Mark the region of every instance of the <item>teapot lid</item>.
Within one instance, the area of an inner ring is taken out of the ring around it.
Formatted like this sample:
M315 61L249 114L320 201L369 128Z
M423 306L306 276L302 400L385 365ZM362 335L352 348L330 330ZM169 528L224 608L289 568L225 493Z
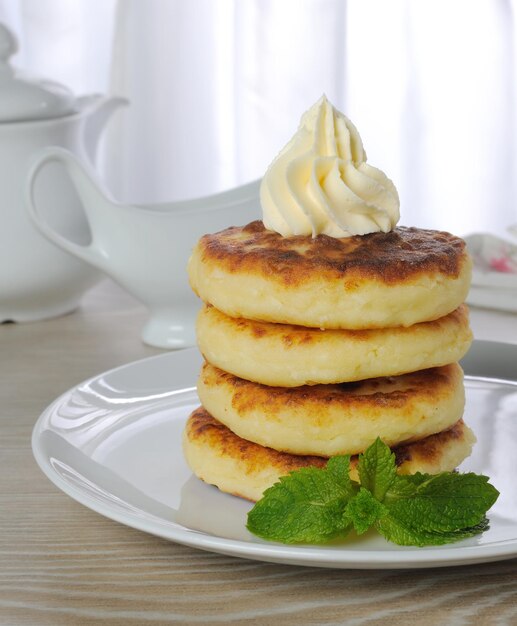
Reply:
M9 63L9 58L18 50L18 44L15 36L4 24L0 23L0 94L0 123L7 122L18 122L48 119L59 117L75 112L74 104L75 100L74 96L70 90L64 86L49 80L35 79L16 71Z

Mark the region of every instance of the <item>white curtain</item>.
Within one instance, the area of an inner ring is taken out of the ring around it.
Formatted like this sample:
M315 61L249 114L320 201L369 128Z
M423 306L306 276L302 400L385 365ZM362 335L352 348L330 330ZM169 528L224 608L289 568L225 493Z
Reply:
M128 96L132 105L112 122L105 138L100 169L112 194L120 200L138 203L168 201L213 193L260 177L273 157L295 131L300 115L323 93L355 122L363 138L370 163L384 170L395 181L401 196L402 224L445 229L461 234L482 230L502 235L517 219L517 27L516 0L189 0L0 0L0 18L19 35L20 51L13 61L26 70L64 82L80 94L94 90Z

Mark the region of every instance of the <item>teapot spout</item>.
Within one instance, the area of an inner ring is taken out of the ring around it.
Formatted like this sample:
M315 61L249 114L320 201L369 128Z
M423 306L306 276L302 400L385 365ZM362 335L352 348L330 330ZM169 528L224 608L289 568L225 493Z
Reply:
M81 97L78 101L80 108L86 115L83 128L83 145L90 161L93 165L96 159L98 143L105 125L113 113L121 106L127 106L129 102L126 98L120 97L106 97L95 95Z

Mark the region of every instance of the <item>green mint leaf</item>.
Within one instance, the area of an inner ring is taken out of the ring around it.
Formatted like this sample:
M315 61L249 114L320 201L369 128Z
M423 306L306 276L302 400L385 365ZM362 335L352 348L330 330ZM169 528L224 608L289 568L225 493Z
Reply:
M406 475L399 476L398 474L395 482L402 481L416 487L432 479L436 476L431 474L416 472L418 473Z
M447 472L429 477L418 484L411 484L414 492L405 497L401 491L402 484L406 489L408 481L403 476L395 481L385 502L394 518L406 526L434 533L449 533L476 526L484 519L486 511L493 505L500 493L489 483L487 477L470 473L461 474ZM392 493L398 489L399 495L397 499L392 499Z
M436 545L442 545L454 542L471 537L488 529L488 521L485 517L478 525L472 527L459 529L455 531L445 532L432 532L424 530L420 528L416 528L395 517L388 511L388 514L376 522L375 526L379 533L384 536L387 540L399 545L420 547Z
M374 525L379 519L386 515L386 508L366 489L361 487L357 495L350 499L343 514L343 518L346 523L351 523L358 535L361 535Z
M357 482L351 480L349 472L350 472L350 455L339 456L330 458L325 469L341 487L347 493L349 498L353 497L359 490L359 486Z
M343 518L343 511L352 494L352 481L342 483L335 476L341 476L343 462L333 462L331 469L303 468L281 478L280 481L265 491L262 499L258 501L248 514L247 527L251 532L265 539L289 543L307 542L312 543L320 543L328 541L335 537L347 535L353 524Z
M384 502L387 504L401 498L407 498L415 495L419 486L433 478L433 475L420 473L419 472L412 475L396 476L385 495Z
M375 442L359 457L358 464L358 470L361 486L370 491L377 500L382 502L386 494L396 477L396 473L395 456L387 445L378 437Z

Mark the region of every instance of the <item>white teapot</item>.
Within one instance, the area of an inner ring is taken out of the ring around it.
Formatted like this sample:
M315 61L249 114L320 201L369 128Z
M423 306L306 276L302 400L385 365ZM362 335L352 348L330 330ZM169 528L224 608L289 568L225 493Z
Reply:
M243 225L261 216L258 180L234 189L204 198L143 206L121 204L110 199L101 189L92 171L69 152L60 148L47 148L34 157L28 175L26 187L26 207L30 218L43 235L62 249L102 270L149 308L150 316L143 329L142 338L145 343L164 348L180 348L195 345L194 321L199 302L189 287L186 266L191 251L196 242L203 234L218 231L233 225ZM43 216L39 206L39 198L36 188L40 172L57 163L64 166L82 201L91 232L91 242L83 246L58 232Z
M9 57L16 52L17 44L13 34L0 23L0 212L2 227L0 231L0 322L13 321L19 322L40 320L69 312L76 307L82 294L100 279L99 272L87 264L65 253L48 242L34 227L28 218L23 202L23 188L29 162L33 153L47 146L63 146L85 161L94 158L98 139L105 123L114 110L127 101L120 98L107 98L96 95L77 98L65 87L49 81L31 79L17 72L9 63ZM75 241L83 242L89 239L88 226L72 187L59 169L49 170L40 182L38 192L47 218L56 230Z

